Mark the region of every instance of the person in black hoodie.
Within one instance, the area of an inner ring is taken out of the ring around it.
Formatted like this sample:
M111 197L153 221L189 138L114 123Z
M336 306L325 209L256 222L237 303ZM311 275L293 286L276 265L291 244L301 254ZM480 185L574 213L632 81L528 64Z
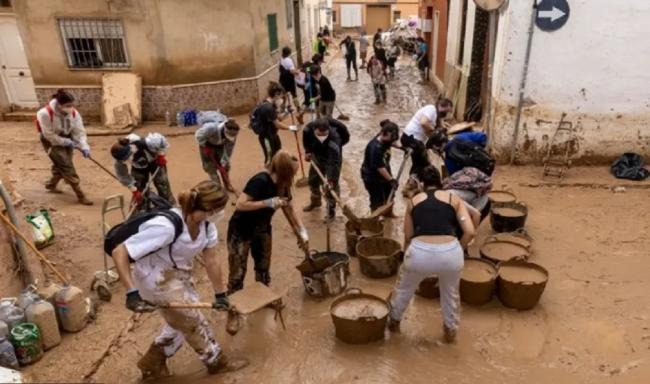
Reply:
M322 171L328 182L325 188L340 193L339 181L342 165L342 148L349 142L350 136L347 127L338 120L331 118L321 118L308 123L305 127L303 133L303 145L305 149L306 159L314 164ZM309 184L311 195L310 203L303 208L304 212L312 211L322 205L322 194L320 189L322 181L312 165L309 172ZM326 197L328 206L326 220L332 220L335 215L335 200L329 193Z
M397 182L393 176L390 168L391 148L399 138L399 130L397 125L389 120L384 120L380 123L381 127L380 133L369 142L366 147L361 172L361 176L365 187L369 194L371 211L373 211L387 202L390 193L393 188L397 188Z

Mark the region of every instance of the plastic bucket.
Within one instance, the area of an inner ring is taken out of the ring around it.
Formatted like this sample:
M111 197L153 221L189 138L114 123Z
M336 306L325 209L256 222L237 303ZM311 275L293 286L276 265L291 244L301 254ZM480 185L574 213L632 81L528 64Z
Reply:
M490 221L492 228L495 232L513 232L519 230L520 228L524 228L528 213L528 209L525 203L521 202L509 202L507 203L498 203L492 204L490 211Z
M351 288L345 291L345 295L335 300L330 307L330 312L335 328L336 337L347 343L354 344L364 344L384 339L384 334L389 312L389 305L386 300L373 295L363 293L359 288Z
M438 277L434 275L426 278L420 283L417 290L416 289L416 294L421 297L429 299L435 299L440 297Z
M498 269L498 298L505 306L521 310L527 310L536 306L539 301L547 283L549 274L545 268L537 264L521 260L511 260L499 264Z
M344 291L347 287L347 281L349 274L349 265L350 257L344 254L337 252L318 252L312 255L313 260L323 257L329 258L330 266L320 271L306 273L302 273L303 284L307 294L313 297L326 297L338 295Z
M357 255L359 260L361 272L366 276L372 278L384 278L392 276L397 273L402 257L402 248L400 243L392 239L380 237L372 237L370 238L364 238L359 241L356 246Z
M479 259L470 259L465 260L464 268L461 272L460 287L460 297L463 302L472 305L480 306L490 302L495 292L497 275L497 268L491 263L487 261Z
M491 262L496 265L502 262L514 259L521 259L526 260L530 257L530 253L529 249L518 242L507 240L499 240L495 237L490 237L486 241L479 250L481 257Z
M346 246L348 255L353 257L356 256L356 246L358 241L363 238L383 236L384 230L384 223L377 219L361 218L363 219L359 219L360 229L360 233L357 232L353 223L348 221L345 226L346 240Z

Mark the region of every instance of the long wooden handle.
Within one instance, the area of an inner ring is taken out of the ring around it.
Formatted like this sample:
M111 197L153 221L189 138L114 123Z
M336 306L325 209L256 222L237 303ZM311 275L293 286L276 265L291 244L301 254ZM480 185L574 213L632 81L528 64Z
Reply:
M4 214L0 213L0 217L15 234L23 240L32 251L50 268L64 285L69 284L68 280L64 277L42 253L35 247L33 243L24 236L20 231Z
M399 182L399 178L400 179L402 174L405 167L406 161L410 156L412 151L411 149L407 149L405 153L397 175L395 179ZM392 188L387 201L389 202L392 201L396 192L397 188Z
M92 161L94 163L99 167L113 178L118 181L120 181L118 177L108 169L96 160L91 156L89 156L88 159Z
M287 210L287 207L282 207L281 209L284 215L289 223L291 228L293 232L296 237L301 249L302 249L305 254L307 259L311 259L310 257L308 245L305 243L300 235L299 230L289 214Z
M311 164L314 168L324 184L328 185L328 182L323 174L319 168L314 161L311 161ZM329 193L333 196L337 203L342 207L344 206L344 205L341 200L337 193L331 188L328 187L328 189Z

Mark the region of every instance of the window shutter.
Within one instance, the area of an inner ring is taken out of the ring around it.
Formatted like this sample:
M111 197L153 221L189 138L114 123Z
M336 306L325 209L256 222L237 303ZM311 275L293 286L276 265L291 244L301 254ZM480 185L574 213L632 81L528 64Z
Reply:
M277 27L277 14L268 14L267 17L269 44L270 51L272 52L278 49L279 45Z

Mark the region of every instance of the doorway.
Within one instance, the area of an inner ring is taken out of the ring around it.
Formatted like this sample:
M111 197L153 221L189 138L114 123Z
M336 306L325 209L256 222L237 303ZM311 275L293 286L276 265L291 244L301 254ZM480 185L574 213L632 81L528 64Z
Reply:
M28 64L22 41L17 26L15 17L11 15L0 15L0 80L6 93L10 104L20 107L31 108L38 107L38 103L35 91L34 84Z
M366 9L366 31L370 34L374 34L380 27L383 31L387 31L391 25L391 13L389 5L368 5Z

